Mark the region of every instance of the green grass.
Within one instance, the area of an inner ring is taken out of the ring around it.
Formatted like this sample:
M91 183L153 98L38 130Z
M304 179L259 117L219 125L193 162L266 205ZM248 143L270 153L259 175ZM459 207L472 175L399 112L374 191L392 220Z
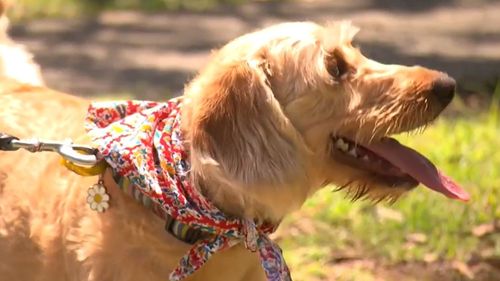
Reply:
M82 1L74 0L48 0L44 1L32 0L17 0L8 11L10 17L13 21L44 17L73 17L88 14L94 10L89 5Z
M432 257L442 260L467 260L473 256L491 256L500 257L500 235L496 234L477 238L471 232L474 227L500 219L500 110L497 99L488 111L480 114L441 118L422 134L397 136L400 141L416 149L428 157L441 169L458 181L471 195L470 203L463 203L449 199L424 187L417 188L393 205L384 204L375 206L368 202L352 202L344 197L342 192L333 192L333 188L325 188L308 200L302 210L285 220L279 239L291 267L297 280L310 280L321 279L320 275L325 272L334 259L340 257L375 257L386 262L419 261ZM412 241L407 238L414 233L423 234L424 241ZM496 87L496 96L500 98L500 87Z
M234 5L252 1L250 0L144 0L52 0L17 0L13 8L10 12L11 19L20 20L44 17L79 17L94 14L102 10L125 9L133 9L149 11L176 11L181 10L202 11L211 9L221 4Z

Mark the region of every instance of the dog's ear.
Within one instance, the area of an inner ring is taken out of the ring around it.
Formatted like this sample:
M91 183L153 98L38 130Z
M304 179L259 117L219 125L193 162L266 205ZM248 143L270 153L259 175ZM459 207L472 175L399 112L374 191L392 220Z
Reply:
M214 176L244 186L284 184L286 180L294 179L303 168L299 153L302 140L290 122L283 113L279 103L274 96L268 78L272 74L268 63L263 58L250 61L243 61L216 65L206 72L201 74L202 79L208 79L199 83L190 89L196 88L198 93L191 98L189 127L186 132L191 143L192 166L194 171L207 177Z

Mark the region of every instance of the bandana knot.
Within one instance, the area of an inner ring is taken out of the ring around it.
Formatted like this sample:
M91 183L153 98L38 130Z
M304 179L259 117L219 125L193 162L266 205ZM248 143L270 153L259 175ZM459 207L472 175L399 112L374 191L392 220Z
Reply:
M267 236L276 230L276 226L265 223L257 223L252 219L244 219L232 217L225 214L203 196L190 182L190 169L189 156L184 146L180 127L181 121L180 107L182 103L182 96L164 103L143 101L105 102L90 104L86 122L86 128L102 156L115 172L124 177L137 187L139 191L161 207L163 211L176 220L213 235L197 241L185 256L181 258L178 265L170 275L170 280L175 281L182 280L196 271L215 253L241 243L250 251L258 252L263 269L269 281L290 281L291 277L279 246Z

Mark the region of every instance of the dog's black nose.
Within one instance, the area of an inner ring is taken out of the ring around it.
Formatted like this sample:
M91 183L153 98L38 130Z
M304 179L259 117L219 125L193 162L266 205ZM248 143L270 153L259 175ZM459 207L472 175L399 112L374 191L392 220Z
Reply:
M455 92L456 84L455 80L452 78L447 76L443 76L434 81L432 87L432 93L443 106L444 107L448 105L451 101L453 97Z

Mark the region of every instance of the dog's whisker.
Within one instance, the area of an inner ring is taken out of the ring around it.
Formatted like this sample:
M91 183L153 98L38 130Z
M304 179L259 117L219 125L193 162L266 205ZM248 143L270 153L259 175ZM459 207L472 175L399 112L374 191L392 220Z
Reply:
M337 187L338 188L333 189L333 192L336 192L344 190L344 189L349 187L354 181L355 180L351 180L346 183L342 185Z

